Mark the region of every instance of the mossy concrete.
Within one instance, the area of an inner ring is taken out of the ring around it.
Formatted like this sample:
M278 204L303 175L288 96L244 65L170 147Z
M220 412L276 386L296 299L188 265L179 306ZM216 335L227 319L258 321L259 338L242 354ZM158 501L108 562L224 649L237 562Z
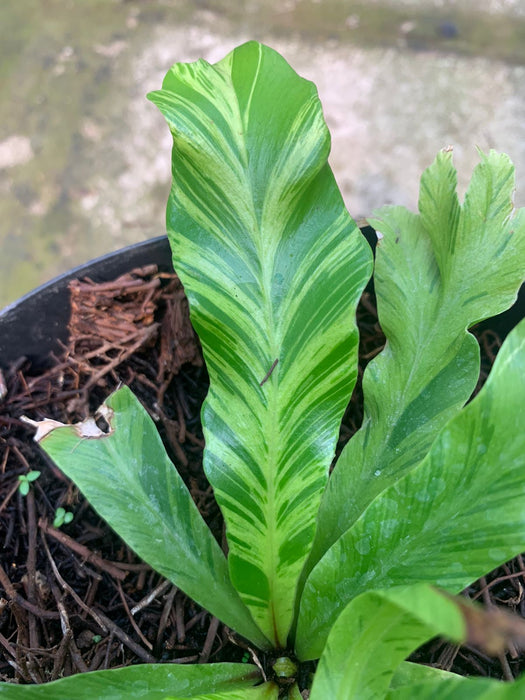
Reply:
M164 205L170 182L170 139L160 114L144 99L147 91L158 88L169 65L178 60L219 59L238 43L254 37L278 48L300 73L317 82L333 138L331 161L351 213L358 219L389 200L415 207L419 175L439 148L454 143L463 179L476 162L475 146L507 150L516 163L519 176L518 203L525 202L525 19L520 12L489 12L494 2L477 3L483 13L468 3L402 2L341 2L337 0L250 0L158 0L28 0L0 4L0 81L3 87L0 111L0 307L67 268L108 251L164 232Z

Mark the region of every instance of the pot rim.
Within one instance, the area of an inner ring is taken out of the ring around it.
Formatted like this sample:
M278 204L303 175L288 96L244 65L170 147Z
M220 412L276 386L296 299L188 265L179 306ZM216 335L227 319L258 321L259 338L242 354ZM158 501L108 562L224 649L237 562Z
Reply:
M161 271L172 271L171 254L167 236L164 235L136 243L100 256L67 271L32 290L0 310L0 369L7 369L10 364L21 357L26 357L38 366L43 364L51 352L59 350L59 341L66 342L70 308L70 302L67 290L69 282L75 279L89 277L96 282L110 281L134 268L154 263L158 265Z
M67 271L34 289L0 310L0 369L6 369L19 358L26 357L38 368L44 366L50 354L60 349L60 341L67 342L67 329L70 312L70 302L67 288L70 281L88 276L96 282L110 281L134 268L155 263L161 272L173 271L172 257L167 235L163 235L136 243L100 256ZM501 314L483 321L481 325L504 335L525 316L525 283L521 288L516 301L513 306ZM373 228L366 226L361 228L371 247L375 249L376 237ZM373 290L373 280L366 289Z

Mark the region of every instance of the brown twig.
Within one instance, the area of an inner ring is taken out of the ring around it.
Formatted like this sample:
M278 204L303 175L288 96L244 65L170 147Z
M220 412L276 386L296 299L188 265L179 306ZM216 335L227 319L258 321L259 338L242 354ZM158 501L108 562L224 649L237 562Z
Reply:
M69 645L69 640L71 636L71 630L69 636L63 635L62 639L56 652L54 658L53 668L51 673L50 680L52 681L58 679L60 675L63 671L65 661Z
M5 507L6 507L14 494L15 494L19 487L19 481L17 480L14 484L13 486L8 492L6 496L2 502L0 506L0 513L2 512Z
M214 641L217 634L218 629L220 622L216 617L212 617L210 623L204 644L201 652L199 655L199 663L206 663L209 659L213 646Z
M78 671L81 673L89 672L90 668L86 664L83 659L80 653L76 644L73 635L69 639L69 650L71 658Z
M266 383L272 374L278 363L280 358L276 358L273 362L270 368L264 377L261 381L259 385L261 387Z
M51 554L44 534L42 532L42 541L49 561L55 577L61 587L68 592L82 609L92 616L100 627L105 631L107 631L101 619L93 612L93 608L87 607L80 597L62 577Z
M92 611L103 623L106 628L116 637L140 658L147 663L156 663L157 659L143 649L140 645L135 642L119 627L110 619L99 610L92 609Z
M131 563L115 561L111 562L112 566L125 572L145 572L152 571L151 566L145 563Z
M2 566L0 564L0 583L6 592L8 597L12 603L37 616L43 619L58 619L59 615L57 612L44 610L31 603L18 594Z
M28 550L26 564L27 598L32 604L36 604L36 550L37 546L36 542L37 538L36 515L34 493L30 490L25 499L28 515L27 519L28 525ZM29 640L31 648L35 649L40 646L36 618L30 614L29 617Z
M176 633L177 641L180 645L185 642L186 628L184 622L184 606L183 601L180 595L177 595L175 599L175 617Z
M157 597L163 593L167 588L173 585L168 579L165 579L156 587L145 597L135 605L131 608L130 612L132 616L133 616L146 607Z
M168 620L172 609L175 596L178 590L176 586L172 585L170 590L166 597L165 602L159 622L156 638L156 644L159 645L162 639L167 626Z
M525 571L520 571L498 577L487 583L485 577L479 580L484 582L483 587L476 593L472 597L473 600L475 600L482 596L485 601L485 594L493 587L507 580L510 580L522 577L525 575Z
M127 616L133 628L141 640L144 644L150 651L153 649L153 645L149 642L140 629L133 616L131 613L123 591L120 581L117 581L116 585L124 608Z
M63 635L63 642L66 649L68 649L72 660L79 672L87 672L89 669L83 660L75 643L69 619L66 608L63 602L63 595L61 595L55 583L50 579L50 586L60 614L61 627Z
M78 542L61 531L49 525L45 519L41 518L38 524L43 533L47 534L55 539L65 546L78 554L86 561L88 561L96 567L104 571L119 581L123 581L126 577L127 573L112 563L103 559L83 545Z
M16 660L16 654L14 649L7 639L0 632L0 643L12 657Z

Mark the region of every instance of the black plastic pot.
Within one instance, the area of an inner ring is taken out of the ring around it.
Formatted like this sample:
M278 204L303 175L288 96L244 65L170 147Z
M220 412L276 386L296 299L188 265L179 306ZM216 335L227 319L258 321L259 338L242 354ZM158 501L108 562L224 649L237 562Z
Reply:
M167 237L163 236L139 243L101 257L77 267L34 290L0 311L0 368L4 369L20 357L27 357L37 367L42 366L51 352L58 352L60 348L59 341L65 343L67 339L67 328L70 312L68 285L71 280L88 277L96 282L110 281L136 267L156 263L161 271L172 271L171 253Z
M0 368L4 369L21 357L28 357L36 368L43 366L51 352L58 352L60 348L59 341L65 343L67 339L67 326L69 318L69 303L68 284L71 280L88 277L97 282L110 281L136 267L156 263L161 271L173 271L171 253L166 235L136 244L106 255L75 268L32 291L0 312ZM511 309L500 315L483 322L482 326L492 329L503 337L525 316L525 285L523 285L516 303ZM376 238L373 229L366 227L362 231L374 249Z

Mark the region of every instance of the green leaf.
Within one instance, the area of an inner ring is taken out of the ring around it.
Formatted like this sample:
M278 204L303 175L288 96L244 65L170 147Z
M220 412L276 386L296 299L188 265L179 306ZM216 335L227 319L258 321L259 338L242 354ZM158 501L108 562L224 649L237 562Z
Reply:
M279 695L278 688L274 683L270 682L254 688L239 690L234 692L230 691L192 696L192 700L277 700ZM181 700L185 696L169 697L169 700Z
M232 692L231 698L238 697L232 693L248 689L261 679L257 667L244 664L223 664L203 665L155 664L145 664L110 670L89 672L40 685L17 685L0 682L0 695L3 700L37 700L41 699L56 700L147 700L167 700L175 696L182 698L192 698L199 693ZM264 697L272 697L254 695L254 700ZM252 696L245 696L251 700Z
M298 654L304 659L317 657L322 650L326 637L342 606L363 591L426 581L434 583L451 592L458 592L474 580L525 549L525 434L522 423L522 409L525 390L525 319L508 336L500 351L488 380L479 395L441 431L428 456L414 469L375 499L358 521L330 549L313 570L306 584L301 604L297 637Z
M356 303L371 271L371 253L345 208L327 161L330 139L314 84L300 78L274 50L250 41L213 66L204 61L175 65L164 79L163 89L148 96L164 114L173 136L173 183L168 205L167 224L175 268L189 298L192 322L200 338L210 378L210 389L202 414L206 444L204 467L226 520L231 579L262 630L278 646L285 646L293 612L296 582L312 543L320 498L326 483L342 416L356 379L357 332L354 321Z
M525 210L520 210L511 218L514 186L514 169L508 157L491 151L488 155L481 154L481 164L475 169L463 206L459 205L456 193L456 173L450 152L441 152L422 178L418 216L400 207L384 207L369 222L384 236L378 241L374 279L380 323L387 338L386 348L366 367L363 385L365 400L363 426L341 453L321 505L318 530L309 566L309 571L325 552L357 519L374 497L406 473L426 455L437 433L462 407L474 389L479 374L479 350L476 340L465 330L479 320L500 313L511 305L525 276Z
M22 496L26 496L29 492L30 488L30 486L29 482L25 479L20 479L19 492L20 492Z
M63 512L59 512L59 511L64 509L57 509L53 522L53 527L55 528L59 528L64 522L65 513Z
M290 689L289 688L286 700L303 700L303 696L302 696L298 686L295 682Z
M365 593L354 599L340 615L331 630L314 678L310 700L325 700L330 697L339 700L378 700L385 696L395 670L404 659L419 646L438 634L457 641L464 641L466 637L466 621L461 607L452 598L448 598L425 584L386 591L377 591Z
M525 696L525 677L511 683L505 683L483 678L468 678L457 676L453 678L442 678L424 682L401 686L387 693L386 700L522 700Z
M416 663L405 661L398 666L395 671L390 684L390 689L392 690L405 685L413 685L428 682L433 682L449 678L457 679L458 675L454 673L430 666L422 665Z
M73 519L73 513L67 511L62 507L57 508L53 522L53 527L58 528L65 524L69 524Z
M66 512L64 508L60 507L58 508L57 508L53 522L53 527L58 528L65 522Z
M86 424L54 428L41 441L41 445L63 472L75 482L95 509L141 558L183 590L188 595L232 628L258 645L265 647L268 643L256 626L229 579L226 558L198 511L183 481L166 454L154 423L129 389L124 386L107 399L104 409L111 426L111 432L94 437L82 437L95 431L86 431Z
M19 486L19 491L22 496L27 496L29 492L30 488L30 482L37 480L41 473L40 471L30 471L26 474L23 474L18 476Z
M354 599L343 611L332 628L318 666L309 700L323 700L330 698L341 700L378 700L382 698L398 698L397 693L388 693L389 687L402 688L399 699L441 698L440 692L447 688L464 687L465 700L478 697L475 692L480 689L493 689L496 693L510 685L495 681L479 686L453 674L412 664L402 663L404 659L419 646L435 636L443 636L458 643L477 642L494 651L503 649L507 641L514 637L525 640L525 624L522 619L497 610L486 611L460 597L453 599L424 583L389 590L366 592ZM519 698L518 693L500 697ZM433 688L435 695L426 692L427 688ZM424 689L424 694L419 694L418 688ZM395 673L401 667L401 673Z

